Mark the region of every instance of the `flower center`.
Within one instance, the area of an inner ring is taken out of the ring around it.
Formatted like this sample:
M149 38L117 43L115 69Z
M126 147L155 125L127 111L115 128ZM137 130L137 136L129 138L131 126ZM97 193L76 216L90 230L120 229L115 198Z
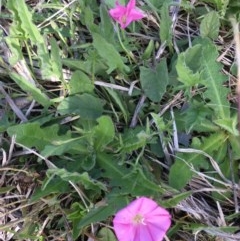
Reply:
M140 214L136 214L133 219L133 223L136 224L141 224L146 225L146 223L144 221L144 217Z
M126 14L125 16L124 14L121 19L121 22L124 24L126 24L127 18Z

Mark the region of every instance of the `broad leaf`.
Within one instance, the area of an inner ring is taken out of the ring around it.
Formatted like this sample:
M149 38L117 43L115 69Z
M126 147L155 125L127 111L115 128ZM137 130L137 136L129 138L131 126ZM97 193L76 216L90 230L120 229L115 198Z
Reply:
M179 159L176 159L175 163L172 166L170 170L169 178L169 182L171 186L177 189L180 189L184 187L190 180L193 174L191 170L190 171L190 166L193 166L194 169L197 170L200 168L208 169L209 167L209 163L208 165L209 160L202 154L194 153L179 153L178 155ZM191 146L196 150L200 150L208 154L214 158L218 154L218 150L221 149L222 145L226 142L227 136L224 132L219 132L203 139L203 141L198 143L196 141L199 138L195 138L195 142L195 146ZM215 160L218 161L222 161L220 160Z
M101 117L97 119L98 125L94 128L93 133L94 131L95 145L96 150L100 150L102 149L108 144L112 141L115 135L114 125L110 117L106 116L101 116Z
M58 107L58 111L61 115L70 114L76 114L80 115L81 118L88 119L96 119L101 116L101 115L103 111L103 104L100 99L93 96L93 95L88 94L84 93L86 94L70 96L66 98L60 103Z
M217 38L219 34L220 22L218 13L216 11L212 11L205 15L200 25L200 32L202 37L208 37L212 39L216 39Z
M198 60L201 56L201 52L202 48L201 45L198 44L193 47L188 49L184 52L178 55L178 61L177 59L176 69L178 74L178 78L180 82L181 82L187 87L192 87L201 82L200 76L200 72L199 70L200 64Z
M99 232L98 231L97 236L98 240L103 241L117 241L117 240L112 230L108 228L104 227L102 228L101 228Z
M128 66L124 64L124 63L121 56L117 51L113 45L109 43L100 35L96 33L92 33L93 39L93 45L96 49L103 60L105 61L109 68L108 69L107 73L110 74L112 71L117 69L118 70L122 72L129 72L130 70Z
M179 190L180 190L189 182L192 177L193 174L190 168L183 160L177 159L176 159L175 163L172 165L170 170L169 177L169 185Z
M166 86L167 86L169 80L168 75L168 71L167 67L166 60L164 59L157 65L155 69L143 67L140 67L140 80L142 88L142 89L146 95L151 101L158 102L162 99L162 97L166 90Z
M62 180L58 177L55 178L50 180L50 182L48 178L45 179L44 183L43 181L43 186L41 187L45 186L44 190L43 188L39 188L35 191L31 198L31 201L36 201L42 198L43 197L47 196L54 193L60 194L61 193L65 193L69 191L70 190L68 182ZM47 186L45 185L44 184L47 180L48 184Z
M96 208L90 210L90 212L85 215L85 216L77 225L79 230L86 226L92 224L90 223L94 223L105 220L110 216L114 214L121 208L127 205L127 199L124 197L119 195L115 197L114 197L107 202L106 205Z
M133 167L127 167L124 165L120 165L112 155L107 155L103 153L99 153L97 157L97 163L103 171L102 175L106 178L108 178L110 182L112 187L120 187L122 193L131 193L132 195L139 196L143 195L144 196L156 195L165 192L162 188L150 180L145 176L141 168Z
M47 173L48 177L53 175L59 176L62 180L66 181L70 181L74 183L79 183L84 186L85 189L89 190L93 190L97 193L101 191L102 190L106 191L106 186L103 184L97 181L92 179L87 172L81 173L82 174L75 172L70 172L65 169L55 168L51 168L53 169L48 169Z
M22 124L14 126L8 128L7 131L10 136L16 135L16 142L18 142L30 148L35 147L39 150L44 150L45 146L49 144L60 143L65 140L69 139L70 137L69 133L66 134L61 136L58 135L59 130L59 126L58 125L54 125L47 127L42 128L39 123L35 122L34 123L30 123Z
M94 89L94 85L90 79L86 74L79 70L74 72L69 83L70 94L72 95L78 93L92 93Z
M123 153L129 153L140 148L145 146L147 143L147 141L150 137L151 136L147 134L143 128L139 127L140 128L130 129L126 129L122 135L121 137L122 139L122 146L120 147Z

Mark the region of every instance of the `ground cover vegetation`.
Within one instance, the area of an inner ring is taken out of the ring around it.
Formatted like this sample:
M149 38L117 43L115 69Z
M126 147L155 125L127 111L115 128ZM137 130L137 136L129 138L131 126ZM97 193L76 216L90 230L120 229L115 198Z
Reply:
M240 145L238 126L238 84L240 53L239 37L240 1L206 0L179 1L161 0L138 0L131 13L121 8L125 15L117 21L119 12L108 12L116 7L115 0L0 0L0 124L1 162L0 175L0 240L117 240L113 227L114 214L134 200L153 200L171 214L171 225L163 240L240 240L239 219L239 203L240 199L239 176ZM129 1L119 0L116 6L127 6ZM136 14L128 26L127 14ZM145 222L137 213L135 221L140 224Z

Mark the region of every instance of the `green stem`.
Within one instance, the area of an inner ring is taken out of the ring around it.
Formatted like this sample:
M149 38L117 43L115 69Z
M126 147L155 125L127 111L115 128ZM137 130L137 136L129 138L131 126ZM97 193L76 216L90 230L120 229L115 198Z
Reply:
M131 51L128 51L126 47L124 45L121 38L119 28L117 30L117 34L120 44L122 48L126 53L130 61L133 60L134 63L138 63L137 62L134 56ZM122 31L123 39L124 39L126 38L125 33L126 32Z

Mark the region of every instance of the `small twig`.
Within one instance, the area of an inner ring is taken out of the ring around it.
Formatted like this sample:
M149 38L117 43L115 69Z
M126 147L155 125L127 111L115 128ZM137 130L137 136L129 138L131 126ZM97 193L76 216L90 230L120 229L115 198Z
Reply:
M170 239L165 235L164 234L164 238L166 241L170 241Z
M9 164L10 161L12 157L14 147L16 139L16 137L14 134L11 139L11 143L8 154L8 158L6 164L6 165Z
M4 96L6 100L14 112L19 118L22 122L27 122L28 120L22 112L17 106L11 98L4 89L1 83L0 84L0 91Z
M42 225L41 226L41 227L38 232L37 236L43 235L42 234L46 226L50 220L50 217L47 217L44 221Z
M146 96L143 94L140 99L135 110L133 117L131 121L130 128L134 128L136 126L137 122L137 117L146 99Z
M94 84L98 86L103 86L108 88L115 89L123 91L129 92L129 88L128 88L114 84L104 82L100 81L94 81Z
M217 204L217 209L218 207L220 222L222 223L218 224L222 227L223 226L227 226L226 223L224 216L224 214L220 205L218 201L216 202Z
M164 41L159 48L155 58L157 60L159 60L164 51L166 47L166 41Z
M239 213L238 195L237 193L238 191L236 189L235 184L234 186L235 182L234 170L233 163L232 154L230 146L228 144L228 151L230 166L231 176L233 187L233 196L235 207L235 213Z
M26 112L26 116L28 116L31 112L36 102L34 99Z

